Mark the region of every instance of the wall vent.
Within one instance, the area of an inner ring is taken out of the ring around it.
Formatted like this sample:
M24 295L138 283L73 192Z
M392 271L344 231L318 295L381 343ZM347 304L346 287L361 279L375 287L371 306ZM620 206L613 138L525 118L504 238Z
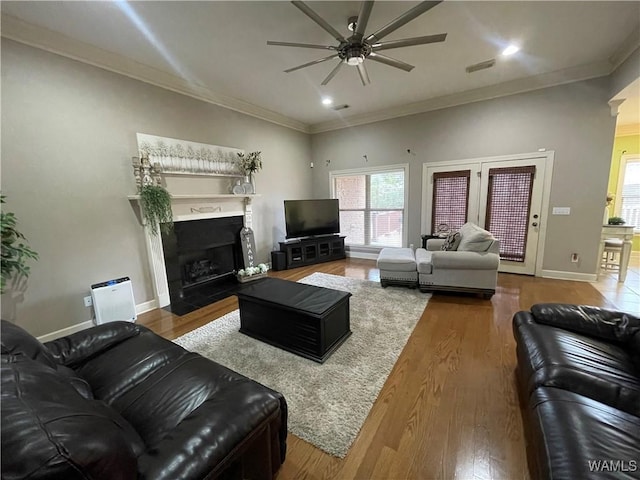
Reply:
M472 73L481 70L490 68L494 66L496 62L495 58L490 60L478 63L473 65L467 66L465 70L466 70L467 73Z
M335 111L337 111L349 108L349 105L345 104L340 104L342 105L337 105L331 108Z

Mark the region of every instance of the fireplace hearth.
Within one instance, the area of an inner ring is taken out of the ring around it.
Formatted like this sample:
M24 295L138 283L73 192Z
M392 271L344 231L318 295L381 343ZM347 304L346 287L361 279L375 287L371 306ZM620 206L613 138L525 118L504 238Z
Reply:
M225 217L175 222L173 231L168 234L161 234L170 299L170 305L164 308L178 315L182 315L234 294L239 287L233 273L243 267L240 239L240 231L243 227L243 217L239 216Z

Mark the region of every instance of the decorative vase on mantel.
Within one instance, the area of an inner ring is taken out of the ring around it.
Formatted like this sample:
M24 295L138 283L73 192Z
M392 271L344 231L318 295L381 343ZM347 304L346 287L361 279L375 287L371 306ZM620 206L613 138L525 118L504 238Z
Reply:
M245 194L255 194L255 186L253 174L250 171L246 176L245 174L243 185Z

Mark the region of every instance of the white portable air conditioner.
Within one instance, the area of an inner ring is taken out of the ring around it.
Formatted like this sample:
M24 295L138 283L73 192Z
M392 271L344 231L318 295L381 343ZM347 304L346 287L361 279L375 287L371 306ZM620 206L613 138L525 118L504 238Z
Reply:
M96 318L95 321L97 325L115 321L124 321L135 322L137 317L132 285L129 277L121 278L100 283L91 286L91 294Z

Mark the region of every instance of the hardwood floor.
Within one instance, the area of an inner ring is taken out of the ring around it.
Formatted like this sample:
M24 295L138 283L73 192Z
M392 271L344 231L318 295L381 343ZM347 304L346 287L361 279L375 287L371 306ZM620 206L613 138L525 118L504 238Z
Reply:
M514 378L515 346L510 323L515 312L528 309L533 303L554 302L586 304L615 308L601 293L588 283L536 278L500 273L497 292L490 301L470 296L437 294L432 297L391 373L348 455L343 460L333 457L289 434L287 458L278 475L279 480L300 479L528 479L523 430ZM237 308L237 299L233 297L180 317L158 309L141 315L138 321L169 339L173 339ZM270 274L284 279L297 280L316 271L361 279L380 280L374 261L349 259Z

